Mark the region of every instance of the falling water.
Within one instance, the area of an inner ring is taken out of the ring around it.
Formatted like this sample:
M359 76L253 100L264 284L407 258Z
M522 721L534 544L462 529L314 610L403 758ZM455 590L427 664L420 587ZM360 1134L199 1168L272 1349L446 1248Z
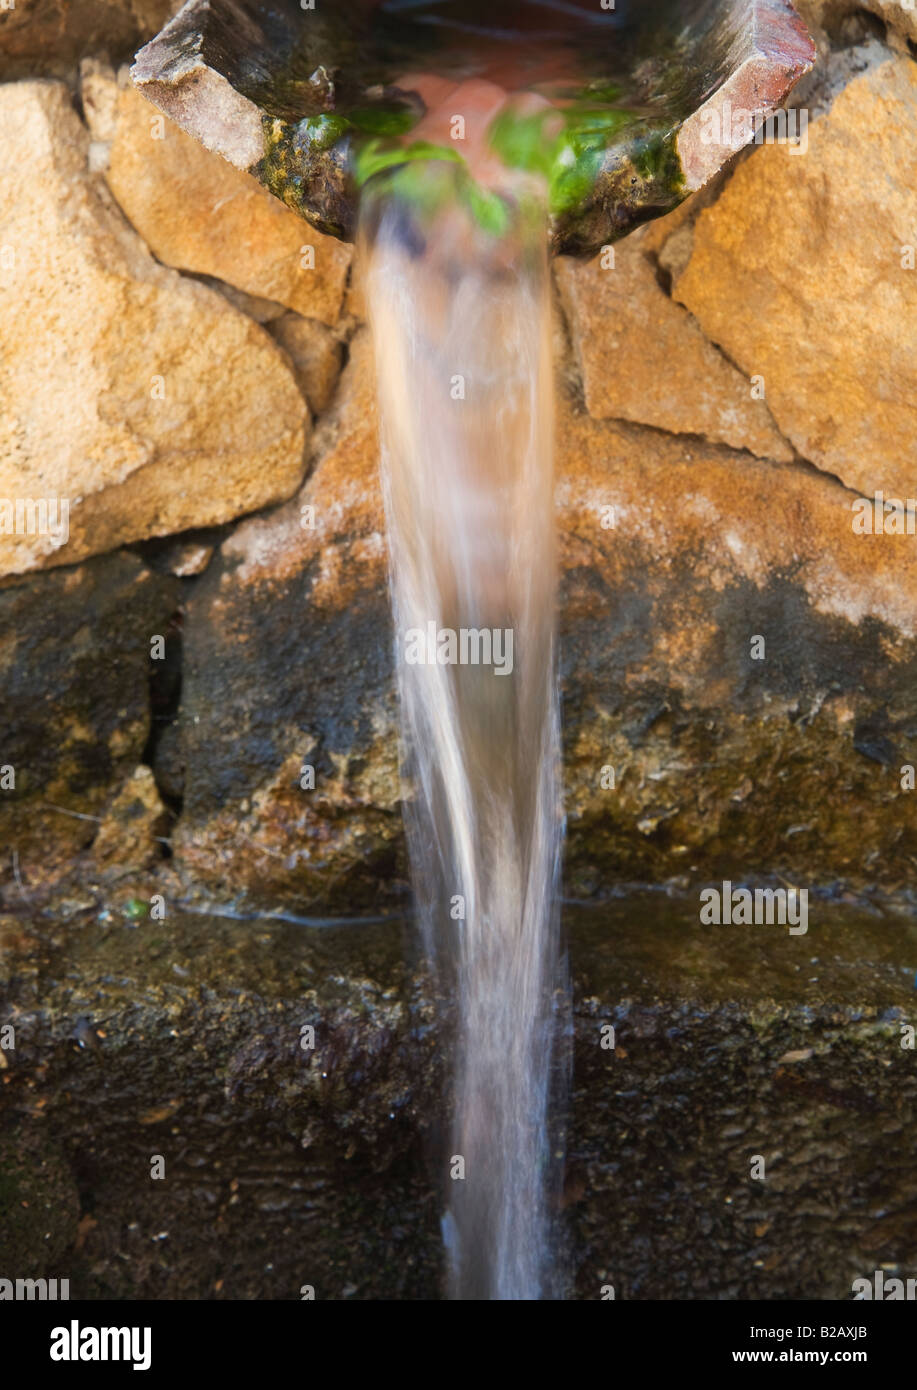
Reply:
M454 166L430 163L424 170L424 209L385 183L364 205L364 243L382 425L382 460L407 775L413 788L407 818L412 873L426 947L454 988L458 1018L454 1041L453 1117L444 1226L454 1298L533 1299L547 1295L552 1158L548 1138L554 999L560 980L556 888L561 842L554 620L553 427L549 292L544 215L531 197L500 196L500 216L480 218L458 194Z

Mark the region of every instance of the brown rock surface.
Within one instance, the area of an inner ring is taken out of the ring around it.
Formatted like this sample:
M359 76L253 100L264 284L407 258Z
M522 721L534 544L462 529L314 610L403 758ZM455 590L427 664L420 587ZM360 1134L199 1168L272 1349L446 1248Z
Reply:
M562 557L561 632L569 891L585 897L625 880L690 881L775 873L801 884L905 885L917 845L917 793L902 790L901 768L917 762L917 565L913 537L855 535L849 494L835 479L789 463L785 440L852 487L913 496L915 272L904 270L898 251L915 237L914 64L873 41L832 57L813 101L808 154L760 148L713 192L617 248L613 283L589 265L557 268L590 414L567 392L560 401L557 505ZM213 560L179 566L186 603L181 713L147 753L146 641L178 603L138 561L119 555L0 588L0 657L18 672L7 761L33 768L0 832L11 893L68 863L95 838L97 863L144 862L160 805L140 756L151 757L162 793L180 817L171 838L184 884L216 898L352 911L404 886L395 702L372 382L366 335L358 335L333 403L343 329L270 309L275 292L256 287L270 329L258 329L213 292L154 264L85 166L104 167L116 145L123 91L111 78L87 68L94 152L59 86L32 84L0 92L31 141L29 162L2 156L17 243L3 226L0 246L41 245L42 256L0 261L0 290L13 306L0 323L14 349L4 361L7 446L0 491L74 479L71 548L37 557L52 564L123 540L217 522L239 509L225 462L225 432L274 430L285 391L303 420L287 360L322 421L312 441L313 470L292 501L243 522L230 537L199 531L191 543ZM186 416L149 431L171 393L150 404L151 350L187 372ZM286 496L301 479L301 457L278 490L265 452L238 464L259 505ZM109 648L124 667L98 717L79 701ZM64 647L67 679L49 707L43 693ZM195 494L200 429L216 451ZM776 426L746 388L761 373ZM47 538L0 537L28 558ZM656 264L671 275L687 309L666 296ZM135 605L135 586L154 595L158 619ZM47 726L60 731L44 763L39 756ZM137 841L131 844L125 814L139 804ZM219 333L234 344L220 373ZM124 387L139 380L144 414Z
M560 257L554 268L582 376L587 410L598 419L618 418L678 433L692 433L766 457L787 460L794 454L775 427L765 402L753 399L749 382L708 341L692 316L666 294L643 244L645 233L641 229L615 248L614 267L603 268L601 255L586 263Z
M63 84L36 82L0 86L0 122L5 130L0 173L0 500L44 500L69 503L69 541L59 546L39 521L5 519L0 541L0 574L68 563L143 538L218 523L291 495L301 479L308 413L286 361L266 332L232 308L222 296L157 264L114 207L101 181L86 172L88 138Z
M19 906L44 884L74 869L82 852L93 842L120 793L134 781L150 730L151 637L163 633L178 602L178 581L154 573L134 555L122 553L98 558L77 567L5 581L0 590L0 687L3 693L0 727L0 765L14 770L14 786L5 786L0 776L0 893ZM100 846L116 847L111 822ZM142 771L152 805L156 790Z
M106 54L115 59L127 58L143 43L155 35L180 6L181 0L14 0L14 5L0 9L0 75L20 77L41 74L59 74L71 69L87 54Z
M894 30L917 42L917 9L912 0L864 0L865 7L882 19Z
M177 866L190 883L225 897L243 890L262 901L298 906L323 902L353 911L390 875L401 836L397 766L397 718L393 680L381 498L376 472L376 423L367 333L357 336L336 405L315 435L320 460L297 498L269 516L250 519L235 530L191 597L185 619L185 661L181 717L182 754L186 768L184 810L173 837ZM314 767L315 788L302 787L304 767ZM233 743L232 765L223 755Z
M781 871L804 883L885 876L887 883L907 881L907 857L917 845L917 796L901 788L901 768L917 757L917 558L912 537L854 534L850 496L833 481L792 465L777 465L611 423L599 425L566 404L560 420L561 462L558 496L563 582L561 632L564 690L566 804L570 837L568 872L577 893L608 883L608 874L636 879ZM615 768L615 789L602 787L601 767ZM752 638L764 637L763 660L753 658Z
M339 338L323 324L290 312L273 321L269 331L291 359L299 385L314 414L321 414L329 405L339 378L343 357L343 345Z
M853 75L824 110L812 112L808 153L793 155L786 146L764 146L738 168L717 202L698 216L690 261L674 287L675 296L692 311L706 333L749 375L764 376L767 402L779 428L803 456L865 494L878 489L903 499L913 495L917 468L917 355L914 351L914 325L917 320L917 270L909 269L906 248L917 245L917 63L871 42L831 63Z
M908 537L854 535L849 493L810 471L616 422L596 422L564 398L559 423L558 519L562 561L561 632L569 888L584 896L630 879L679 880L781 872L807 884L835 881L900 883L917 842L917 794L901 791L900 767L917 761L917 556ZM175 842L179 871L215 896L239 892L272 905L360 905L402 883L396 720L371 384L365 337L359 337L336 404L318 435L319 464L297 499L271 516L249 519L223 546L188 607L181 727L188 782ZM316 790L300 789L300 771L314 764ZM302 529L302 506L315 505L315 530ZM753 659L751 642L765 638L764 660ZM607 767L615 768L615 789L601 786Z
M131 85L125 69L117 79L92 64L85 70L81 92L94 140L109 145L104 175L118 203L158 259L176 268L216 277L247 293L282 304L302 315L333 325L339 315L352 253L350 247L311 228L252 178L209 150L160 113ZM305 246L314 248L314 268L303 267Z
M155 860L163 858L158 837L165 835L169 820L168 813L160 799L151 769L141 763L114 798L102 819L92 845L93 862L109 876L124 877L155 866Z
M794 5L811 28L817 26L830 31L850 15L861 9L868 10L886 23L892 32L896 32L917 41L917 8L907 0L794 0Z

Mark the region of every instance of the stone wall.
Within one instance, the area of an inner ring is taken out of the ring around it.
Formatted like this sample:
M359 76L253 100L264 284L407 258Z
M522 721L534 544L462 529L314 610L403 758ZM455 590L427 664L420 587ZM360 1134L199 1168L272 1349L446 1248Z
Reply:
M68 882L159 874L175 894L298 908L360 909L404 892L394 697L371 365L358 273L350 248L322 236L148 107L115 65L163 19L155 5L23 6L0 14L0 78L0 162L0 499L68 497L70 534L0 534L0 892L16 903ZM617 246L613 264L556 262L559 403L557 513L562 559L561 621L569 894L588 899L635 880L687 884L715 876L775 875L815 886L904 892L917 846L917 799L901 770L917 763L917 539L855 532L853 504L878 492L903 501L917 492L917 80L912 13L899 4L806 0L821 59L796 100L809 114L806 152L779 145L754 148L700 196ZM303 766L315 767L315 790L300 787Z

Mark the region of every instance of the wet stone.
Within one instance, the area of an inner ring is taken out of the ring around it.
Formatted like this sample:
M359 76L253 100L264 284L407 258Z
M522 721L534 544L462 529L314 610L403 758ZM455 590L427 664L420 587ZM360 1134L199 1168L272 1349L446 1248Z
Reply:
M170 901L163 921L120 922L108 912L6 917L0 939L0 1024L15 1016L16 1032L0 1087L3 1135L30 1159L28 1173L2 1162L0 1244L20 1251L30 1277L70 1276L72 1297L298 1298L307 1280L320 1298L437 1298L442 1275L436 1159L445 1058L433 991L401 922L340 926L188 915ZM917 935L909 920L811 899L807 934L793 938L780 926L702 926L698 898L646 894L566 917L573 978L574 1065L567 1179L562 1214L570 1297L593 1299L611 1282L618 1298L849 1298L852 1280L882 1265L913 1278L914 1180L910 1137L917 1114L917 1082L901 1028L912 1012ZM168 1182L147 1182L151 1152L164 1156ZM750 1180L750 1156L765 1156L765 1181Z

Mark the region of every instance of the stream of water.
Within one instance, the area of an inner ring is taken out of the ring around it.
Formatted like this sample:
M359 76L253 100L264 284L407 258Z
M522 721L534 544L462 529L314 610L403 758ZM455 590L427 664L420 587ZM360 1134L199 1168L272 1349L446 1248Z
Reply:
M553 387L545 219L536 197L504 197L505 226L487 229L458 194L454 166L433 163L424 169L424 208L385 184L364 202L363 237L381 416L382 460L404 741L408 839L418 910L427 949L454 991L458 1016L453 1043L452 1122L443 1224L453 1298L534 1299L550 1295L552 1193L559 1163L548 1135L556 1000L562 984L556 894L562 832L558 770L558 705L555 674L555 574L553 508Z
M594 186L609 140L638 125L648 142L666 138L667 116L624 95L639 47L625 48L627 5L599 7L577 0L490 4L452 0L379 0L374 14L370 93L386 108L355 109L354 128L362 131L353 167L362 190L360 237L375 354L404 752L405 805L411 868L425 948L453 999L451 1131L445 1156L443 1231L454 1298L515 1300L559 1297L563 1285L554 1220L562 1171L562 1053L557 1040L566 991L556 903L562 839L555 636L552 331L548 246L549 220L580 204Z

